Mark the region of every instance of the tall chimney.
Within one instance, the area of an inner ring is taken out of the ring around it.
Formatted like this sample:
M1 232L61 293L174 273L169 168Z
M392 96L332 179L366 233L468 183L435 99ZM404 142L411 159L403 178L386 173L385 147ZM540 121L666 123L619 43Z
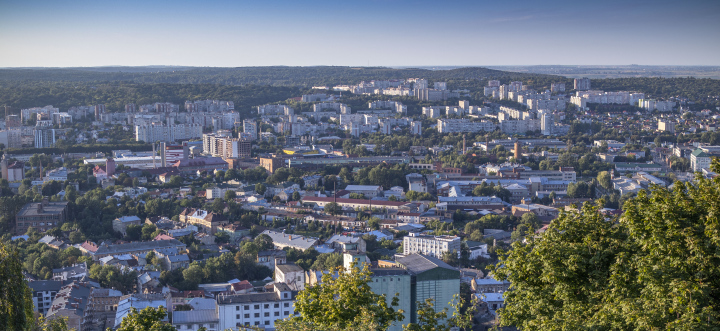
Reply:
M463 146L462 154L464 155L466 151L466 136L467 135L463 134L463 144L462 148Z
M519 141L516 141L514 145L514 156L517 163L520 158L520 145Z
M161 167L166 167L166 142L161 142L160 145L160 151L161 163Z

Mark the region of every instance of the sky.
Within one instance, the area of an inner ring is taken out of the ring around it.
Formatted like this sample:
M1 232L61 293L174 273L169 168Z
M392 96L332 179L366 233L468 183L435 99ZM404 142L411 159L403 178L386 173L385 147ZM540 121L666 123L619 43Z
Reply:
M223 67L284 65L293 66L332 65L349 66L469 66L532 65L720 65L720 0L648 1L520 0L430 1L380 0L358 1L274 0L252 1L243 0L203 1L122 0L118 1L0 0L0 67L67 67L169 65Z

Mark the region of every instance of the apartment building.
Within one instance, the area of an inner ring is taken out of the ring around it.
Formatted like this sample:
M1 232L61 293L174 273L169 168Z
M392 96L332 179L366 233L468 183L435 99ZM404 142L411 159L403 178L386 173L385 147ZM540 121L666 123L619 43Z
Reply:
M403 238L403 254L405 256L416 253L441 258L443 253L455 251L459 252L461 248L461 239L456 236L439 236L419 235L412 233Z
M295 313L294 308L294 301L295 295L285 283L274 283L272 292L262 292L226 295L220 295L217 299L217 306L219 321L219 326L218 330L234 329L239 329L247 327L254 327L268 329L273 329L276 320L286 318Z
M68 202L49 202L48 198L44 198L42 202L33 203L29 203L22 207L16 215L15 233L22 234L26 233L29 227L32 227L36 229L40 232L44 232L62 224L65 220L67 213L67 208Z
M467 119L438 119L437 125L438 129L438 132L443 133L478 132L489 132L493 131L498 127L495 123L487 121L474 122Z
M202 125L198 124L170 124L166 125L156 124L151 124L149 125L135 125L135 131L136 141L154 142L158 141L165 142L169 142L199 138L202 138Z

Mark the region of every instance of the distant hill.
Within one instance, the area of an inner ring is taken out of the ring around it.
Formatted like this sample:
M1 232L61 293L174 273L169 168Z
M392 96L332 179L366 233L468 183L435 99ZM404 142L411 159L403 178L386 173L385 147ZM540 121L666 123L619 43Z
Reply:
M93 82L123 81L137 83L206 84L239 85L304 86L339 84L355 84L365 80L380 80L417 78L426 78L432 81L465 80L479 80L498 79L505 83L514 80L542 80L564 79L557 76L540 74L508 72L478 67L459 68L447 70L433 70L414 68L397 69L382 67L342 67L328 66L306 67L287 67L283 66L267 67L247 67L229 68L149 66L147 67L104 67L82 68L12 68L0 69L0 82L36 81Z

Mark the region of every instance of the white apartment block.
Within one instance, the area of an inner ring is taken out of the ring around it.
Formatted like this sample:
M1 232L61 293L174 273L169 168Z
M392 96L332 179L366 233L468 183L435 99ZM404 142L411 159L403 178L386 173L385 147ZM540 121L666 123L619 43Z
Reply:
M661 131L673 133L675 132L675 123L669 120L659 120L658 123L658 130Z
M56 108L50 105L43 107L37 107L25 109L21 109L21 122L25 122L31 118L36 118L36 115L39 114L45 115L49 118L55 113L59 113L59 108Z
M292 292L288 286L278 282L274 287L274 292L251 293L230 295L222 295L217 298L219 319L219 326L218 330L224 330L229 329L236 330L247 326L268 329L273 329L276 320L287 318L294 313L294 300Z
M422 133L422 122L420 121L412 121L411 124L411 134L417 135L421 135Z
M150 124L152 125L135 125L135 131L136 141L154 142L159 141L169 142L192 139L198 138L202 138L202 126L198 124L180 124L158 125Z
M446 107L440 106L432 106L430 107L423 107L422 110L422 114L427 117L432 118L437 118L441 116L441 111Z
M313 105L313 111L316 112L321 112L325 111L329 109L333 110L342 114L350 114L351 112L351 107L345 104L341 103L334 103L325 102L321 103L318 103Z
M610 104L636 104L639 100L644 99L644 93L632 93L624 91L613 92L595 91L577 91L575 96L571 96L570 103L582 108L585 108L587 103Z
M179 105L165 102L167 103L158 103L142 105L140 107L140 112L151 112L166 113L179 112Z
M287 116L294 115L294 109L286 105L260 105L262 106L257 106L259 115L282 115Z
M240 153L241 145L244 141L240 139L232 137L226 134L203 134L203 153L217 157L226 158L236 158L241 157Z
M473 122L467 119L438 119L438 123L437 125L439 133L449 133L472 132L483 132L481 131L489 132L493 131L498 127L494 122L485 121Z
M461 248L461 239L456 236L439 236L419 235L411 234L403 238L403 255L408 255L416 253L432 256L438 258L442 257L443 253L455 251L460 252Z
M391 101L383 101L379 100L377 101L369 102L368 106L370 110L371 109L387 109L394 110L394 112L404 114L407 112L407 106L402 104L401 102Z
M257 123L253 120L244 120L243 123L243 132L247 134L247 136L251 137L252 140L256 140L258 136L258 128Z
M551 86L551 92L554 93L565 92L566 88L564 83L552 83Z
M579 91L584 90L590 90L591 86L591 82L589 78L586 77L578 79L574 79L574 89Z
M565 99L551 100L529 99L526 103L529 109L534 110L553 110L551 111L560 110L565 110L567 105Z
M661 112L665 112L672 111L676 104L675 102L669 101L659 101L652 99L640 99L638 102L638 106L649 111L657 110Z
M541 130L542 126L541 120L537 119L527 119L523 120L500 120L500 128L503 133L510 134L523 134L528 131L532 131Z
M234 101L207 100L201 100L197 101L185 101L185 108L187 112L225 112L234 111Z

